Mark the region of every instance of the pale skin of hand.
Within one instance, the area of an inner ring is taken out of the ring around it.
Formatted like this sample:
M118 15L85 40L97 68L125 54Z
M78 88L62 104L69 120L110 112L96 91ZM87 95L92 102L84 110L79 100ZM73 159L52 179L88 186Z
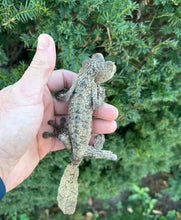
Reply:
M5 88L0 91L0 172L0 176L3 180L5 184L7 192L13 189L29 176L38 164L40 160L44 158L46 154L52 151L60 150L64 148L63 144L56 138L43 139L42 134L45 131L51 131L51 127L47 124L47 120L54 119L58 122L61 116L67 114L68 108L67 104L65 103L58 102L52 98L51 92L59 91L64 88L69 88L76 77L76 74L70 71L64 70L58 70L54 71L56 56L54 40L48 34L41 34L38 39L38 44L36 52L32 62L20 80L14 84ZM118 115L117 109L113 106L105 103L104 106L94 112L94 117L92 125L92 131L98 133L111 133L115 131L116 127L116 122L114 121Z

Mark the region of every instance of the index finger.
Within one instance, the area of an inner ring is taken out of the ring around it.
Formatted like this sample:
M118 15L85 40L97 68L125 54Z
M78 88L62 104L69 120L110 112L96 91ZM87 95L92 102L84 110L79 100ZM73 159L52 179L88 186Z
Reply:
M71 71L66 70L62 69L61 70L57 70L53 71L53 72L48 81L48 87L51 92L57 92L64 89L65 88L70 88L72 84L72 83L77 76L77 74Z

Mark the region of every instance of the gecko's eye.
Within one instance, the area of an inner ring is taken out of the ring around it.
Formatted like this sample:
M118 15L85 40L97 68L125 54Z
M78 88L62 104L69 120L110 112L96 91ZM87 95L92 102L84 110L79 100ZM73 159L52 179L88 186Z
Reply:
M93 54L92 59L94 59L104 61L104 58L102 54L100 53L95 53L97 54Z

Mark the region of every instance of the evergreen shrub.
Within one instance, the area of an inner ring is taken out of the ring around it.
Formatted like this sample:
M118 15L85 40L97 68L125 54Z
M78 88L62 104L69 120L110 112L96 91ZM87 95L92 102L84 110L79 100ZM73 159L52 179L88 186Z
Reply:
M172 194L181 195L181 187L175 187L181 183L181 178L179 166L181 162L181 4L180 0L155 0L151 1L111 0L48 0L1 0L0 7L0 88L7 86L20 78L31 61L36 47L38 35L42 33L47 33L51 35L56 43L57 55L57 61L56 68L63 68L78 72L83 60L89 57L96 52L102 52L106 59L114 61L117 66L117 73L109 82L105 83L107 102L116 106L120 114L117 121L118 125L117 131L113 134L106 135L105 148L110 149L118 155L118 162L99 160L84 160L80 168L79 189L79 203L86 203L91 195L102 199L112 197L133 184L140 184L141 178L149 173L154 173L160 171L169 172L173 166L175 178L173 180ZM6 195L0 205L0 214L7 216L12 216L16 213L28 213L34 210L36 206L41 207L48 207L56 203L57 190L62 173L70 158L69 154L64 149L63 151L50 153L46 156L28 179L18 187Z

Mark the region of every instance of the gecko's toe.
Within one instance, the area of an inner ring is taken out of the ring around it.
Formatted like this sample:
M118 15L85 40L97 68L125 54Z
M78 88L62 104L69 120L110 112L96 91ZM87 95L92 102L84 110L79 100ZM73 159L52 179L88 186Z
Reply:
M49 138L49 132L45 132L42 134L43 138L47 138L45 139Z
M48 123L49 125L54 126L55 124L56 123L52 120L49 120Z

